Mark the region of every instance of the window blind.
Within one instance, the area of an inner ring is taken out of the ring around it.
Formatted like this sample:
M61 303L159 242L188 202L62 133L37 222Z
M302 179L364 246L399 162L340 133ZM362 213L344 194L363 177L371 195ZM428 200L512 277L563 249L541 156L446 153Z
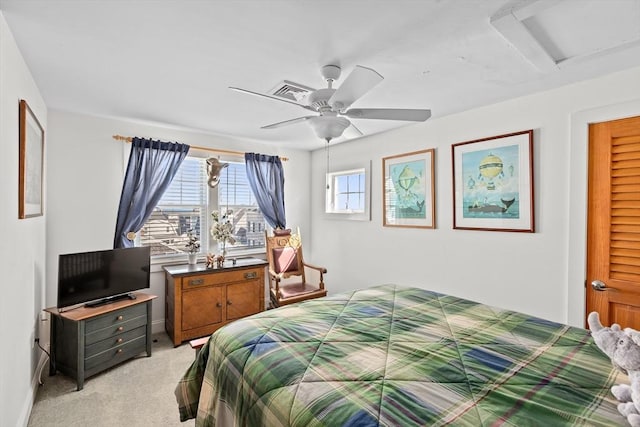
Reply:
M229 254L243 250L261 248L265 246L265 238L264 234L265 220L257 205L257 202L250 187L246 173L245 163L230 163L228 167L223 170L218 188L218 202L221 210L231 210L234 227L234 236L237 244L225 247Z
M167 256L186 253L187 231L191 229L201 244L201 253L217 252L216 241L211 241L209 230L212 210L232 210L233 230L236 245L226 245L227 254L232 254L247 250L264 248L265 244L264 230L265 222L249 185L244 163L231 163L222 170L219 185L211 192L207 184L206 160L201 158L187 157L183 162L178 172L139 234L139 246L151 246L151 256Z
M207 200L207 192L204 159L186 157L171 184L164 194L140 233L140 246L151 246L151 256L168 255L185 252L185 245L187 241L187 231L191 229L201 242L201 232L206 230Z

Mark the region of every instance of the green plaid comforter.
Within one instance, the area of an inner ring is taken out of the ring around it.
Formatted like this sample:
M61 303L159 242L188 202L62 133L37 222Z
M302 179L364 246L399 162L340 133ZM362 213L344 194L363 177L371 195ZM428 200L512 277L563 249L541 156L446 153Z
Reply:
M247 426L408 426L416 425L501 426L625 425L625 421L617 412L616 403L609 391L617 376L608 359L594 344L588 331L422 289L385 285L309 301L264 312L230 324L214 333L176 388L181 420L196 418L196 426L230 425Z

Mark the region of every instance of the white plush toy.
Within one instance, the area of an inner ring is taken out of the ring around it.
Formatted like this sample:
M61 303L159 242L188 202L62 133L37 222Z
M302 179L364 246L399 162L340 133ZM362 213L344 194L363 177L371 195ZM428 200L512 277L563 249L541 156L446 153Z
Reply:
M629 376L630 385L623 384L613 385L611 392L621 402L618 406L619 412L626 417L630 425L634 427L640 427L640 332L628 328L621 330L620 325L614 324L610 327L604 327L600 322L598 312L591 312L588 317L588 323L595 343L611 360L614 366Z

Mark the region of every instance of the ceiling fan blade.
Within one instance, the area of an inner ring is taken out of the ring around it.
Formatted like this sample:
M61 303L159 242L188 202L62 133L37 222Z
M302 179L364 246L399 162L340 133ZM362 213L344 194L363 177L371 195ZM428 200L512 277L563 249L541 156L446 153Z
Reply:
M341 111L347 108L354 102L370 90L384 79L379 73L372 69L360 66L356 66L354 70L349 75L328 101L329 105L336 111Z
M303 116L305 117L301 117L284 121L271 124L270 125L262 126L261 129L273 129L288 125L293 124L304 121L315 117L317 116Z
M366 108L362 109L351 109L341 114L343 115L352 118L390 120L415 121L425 121L431 117L431 110L427 109L387 109Z
M284 99L277 97L265 94L244 89L236 87L229 87L229 89L239 92L266 98L275 100L292 104L311 111L315 111L314 109L308 106L302 105L295 102Z
M357 138L364 135L362 131L356 127L352 122L350 126L345 129L342 136L348 139L352 139Z

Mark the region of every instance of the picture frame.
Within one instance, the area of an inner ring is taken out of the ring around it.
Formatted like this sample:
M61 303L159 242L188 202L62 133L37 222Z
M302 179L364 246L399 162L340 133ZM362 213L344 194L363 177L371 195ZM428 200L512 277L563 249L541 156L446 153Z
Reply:
M44 130L37 118L25 100L20 100L19 105L19 186L18 217L22 219L43 215L43 178L44 156Z
M435 175L434 171L435 159L435 149L431 148L382 158L383 200L383 226L392 227L426 228L431 229L435 228Z
M534 214L533 147L533 129L518 132L458 143L452 145L453 201L453 228L457 229L535 233Z

